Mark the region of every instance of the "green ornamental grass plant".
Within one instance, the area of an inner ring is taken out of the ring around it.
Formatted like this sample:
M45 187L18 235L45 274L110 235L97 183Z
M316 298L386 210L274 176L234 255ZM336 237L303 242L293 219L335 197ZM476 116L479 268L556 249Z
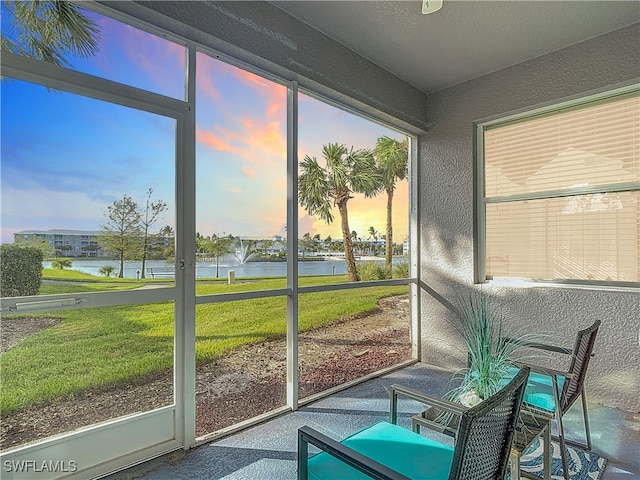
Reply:
M503 387L517 361L525 359L523 351L529 343L539 341L540 335L520 330L516 331L506 332L502 316L496 307L492 306L488 298L480 293L474 293L464 300L457 317L456 327L464 342L468 356L468 367L462 370L463 377L460 385L453 389L447 394L447 398L466 404L470 406L493 395ZM507 336L510 341L503 341Z

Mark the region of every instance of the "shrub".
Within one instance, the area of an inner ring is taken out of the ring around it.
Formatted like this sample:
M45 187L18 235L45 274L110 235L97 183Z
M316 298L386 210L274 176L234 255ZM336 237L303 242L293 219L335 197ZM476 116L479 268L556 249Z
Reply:
M43 254L40 249L30 246L22 246L11 244L5 244L0 246L0 296L5 297L23 296L36 295L40 289L42 276L42 266Z
M395 264L393 267L393 278L408 278L409 276L409 263L407 262L402 262Z
M52 268L61 270L65 268L69 268L72 266L72 262L70 259L61 258L61 259L54 260L51 264Z
M361 262L357 263L357 268L360 278L364 281L381 280L391 278L391 273L389 269L387 269L385 265L378 262L372 261L370 262Z
M101 267L99 271L99 274L104 276L106 277L110 277L114 270L114 267L109 265L104 265L106 266Z

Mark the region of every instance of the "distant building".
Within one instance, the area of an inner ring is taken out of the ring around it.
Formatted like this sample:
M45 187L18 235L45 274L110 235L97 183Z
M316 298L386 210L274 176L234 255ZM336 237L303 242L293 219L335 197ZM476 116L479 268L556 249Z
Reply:
M14 243L23 243L27 241L45 241L54 249L64 256L75 257L103 257L107 255L99 248L97 241L97 236L102 232L96 231L57 229L45 230L27 230L14 233Z

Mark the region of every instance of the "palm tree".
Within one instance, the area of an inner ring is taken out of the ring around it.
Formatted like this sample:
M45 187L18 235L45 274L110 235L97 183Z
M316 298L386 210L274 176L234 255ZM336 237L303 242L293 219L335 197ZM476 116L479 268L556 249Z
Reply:
M85 58L92 56L98 51L99 30L95 22L83 14L80 7L72 2L60 0L15 1L11 0L3 2L11 18L13 38L7 38L4 34L0 36L1 49L61 66L71 66L66 56L70 55Z
M216 260L216 278L219 278L219 263L220 257L230 252L232 244L234 243L234 238L230 236L226 237L221 237L214 234L210 237L201 236L196 238L196 244L198 251L213 255Z
M304 234L302 238L299 242L299 247L302 249L303 259L305 258L305 253L308 252L313 251L315 246L315 242L311 236L308 232Z
M374 196L380 190L381 180L380 175L375 167L375 162L372 151L367 149L354 150L353 146L349 151L345 145L333 144L323 145L322 152L325 164L321 166L315 157L311 158L307 155L300 164L301 173L298 180L299 191L298 195L300 204L305 208L310 215L317 216L329 224L333 222L332 206L337 206L340 215L348 277L350 282L360 281L356 267L351 234L348 222L347 202L352 198L354 193L361 193L368 197Z
M370 242L370 254L374 253L373 252L373 248L374 244L378 240L379 232L372 226L371 225L368 231L368 232L370 236L369 238L373 241Z
M385 257L385 265L390 269L392 261L393 238L392 215L392 207L394 191L397 181L406 179L408 175L408 142L407 137L401 142L386 136L377 139L376 145L374 151L377 169L382 179L381 187L387 192L387 213L386 234Z
M352 245L358 246L359 238L357 233L355 230L351 232L350 237L351 235ZM360 247L359 247L360 249L362 248Z

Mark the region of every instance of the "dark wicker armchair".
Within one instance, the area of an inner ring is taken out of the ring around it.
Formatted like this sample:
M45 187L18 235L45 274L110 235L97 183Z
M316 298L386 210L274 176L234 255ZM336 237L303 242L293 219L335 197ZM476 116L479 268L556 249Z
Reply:
M590 326L577 333L573 349L537 343L528 345L529 347L570 356L568 367L566 371L542 367L527 363L531 370L523 402L534 409L553 414L557 423L558 435L565 478L568 478L568 471L566 443L576 443L566 441L563 423L563 416L579 397L581 398L586 441L584 445L578 444L591 450L591 439L586 397L584 386L588 366L593 353L594 343L601 323L599 319Z
M379 422L339 442L328 437L307 426L300 428L298 432L298 479L356 479L369 478L395 480L408 479L448 479L503 480L508 463L511 445L529 371L528 367L523 367L507 385L492 397L470 409L396 385L392 386L391 399L391 422ZM454 447L433 440L396 425L398 394L430 405L434 405L460 416L460 425ZM308 449L310 443L323 451L309 458Z

